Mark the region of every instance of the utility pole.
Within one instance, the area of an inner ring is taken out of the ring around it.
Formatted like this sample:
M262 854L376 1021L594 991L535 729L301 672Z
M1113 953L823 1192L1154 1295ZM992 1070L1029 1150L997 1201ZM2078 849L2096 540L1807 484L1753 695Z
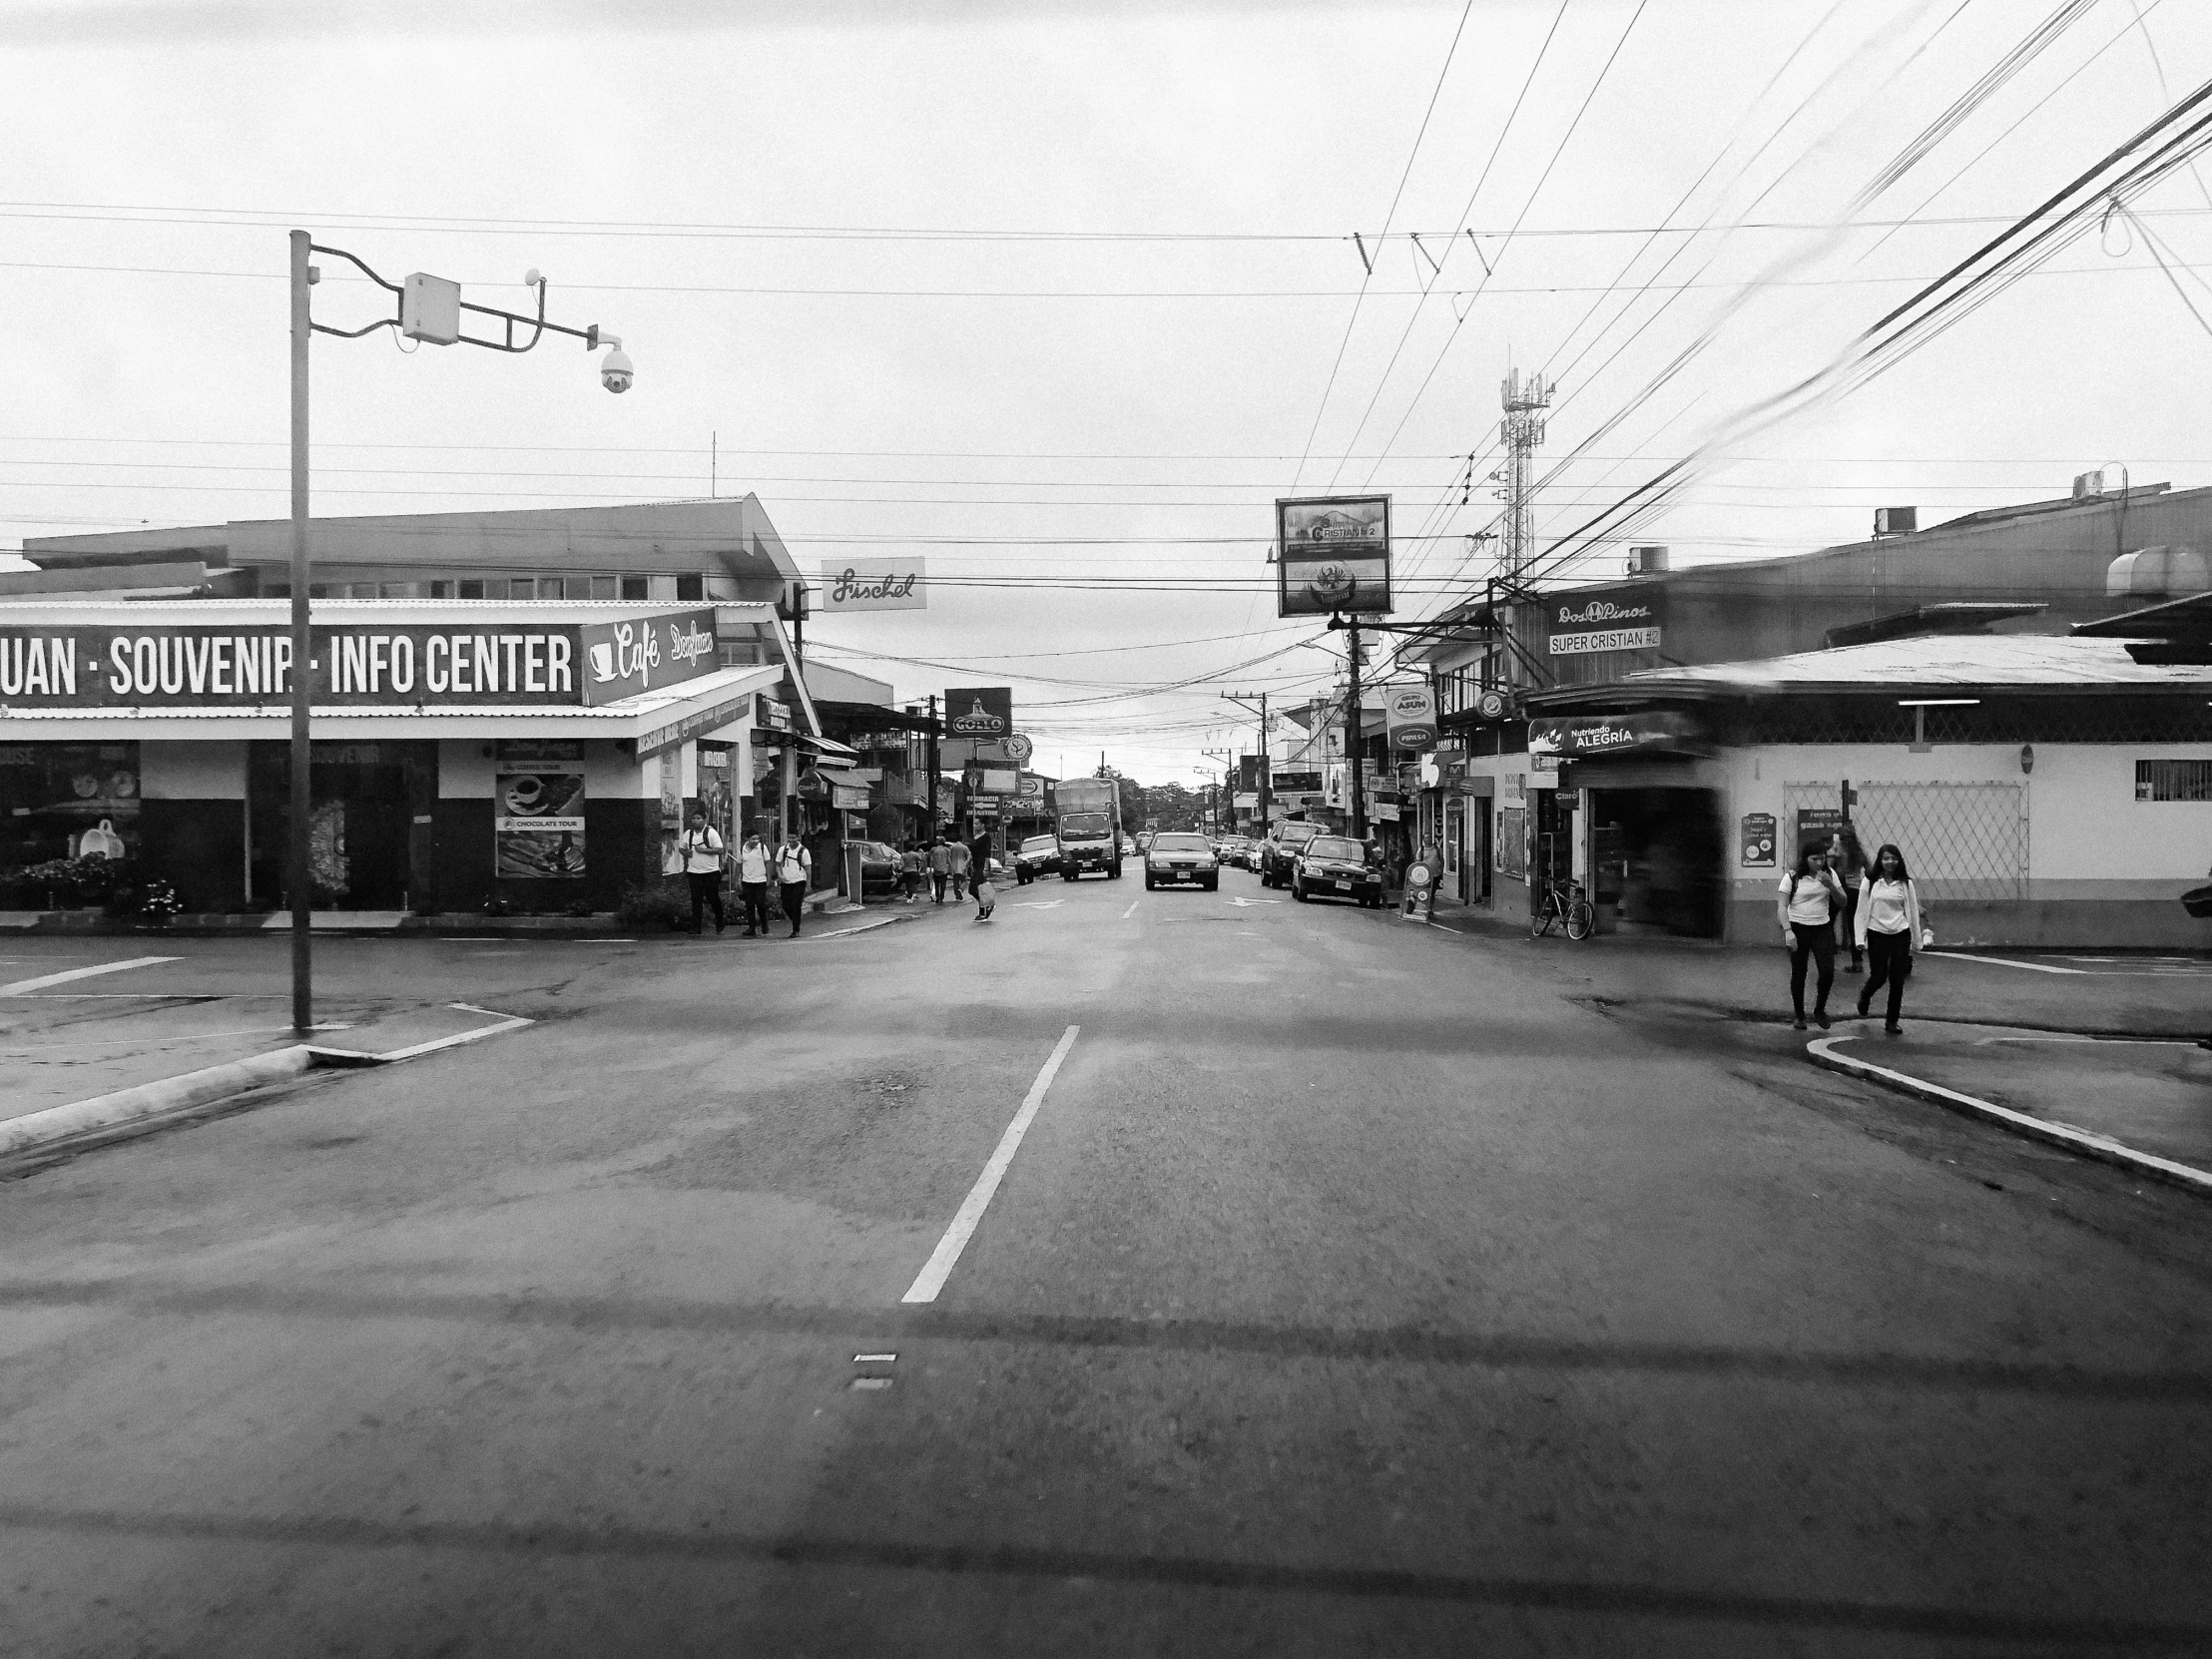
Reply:
M311 868L308 828L311 813L310 724L312 677L309 608L309 347L312 331L309 290L320 273L309 264L312 247L310 233L294 229L289 236L290 299L290 650L289 813L287 866L291 928L292 1027L303 1039L312 1029L311 960Z
M930 694L927 700L928 710L926 785L927 789L927 810L925 816L929 833L933 839L939 832L938 807L940 775L939 726L936 694Z
M1552 401L1553 387L1539 372L1524 380L1516 368L1501 383L1502 418L1499 435L1508 455L1503 472L1504 522L1503 573L1508 582L1517 583L1534 554L1533 505L1531 466L1533 450L1545 440L1546 422L1542 412Z
M1260 834L1264 837L1268 832L1272 803L1272 775L1271 724L1269 712L1269 694L1264 692L1257 694L1230 692L1222 694L1223 700L1234 702L1250 711L1256 696L1259 725L1258 809Z
M1346 749L1350 771L1350 789L1352 797L1352 838L1364 841L1367 835L1367 823L1362 752L1364 747L1363 728L1360 625L1357 613L1347 617L1347 636L1349 647L1349 684Z

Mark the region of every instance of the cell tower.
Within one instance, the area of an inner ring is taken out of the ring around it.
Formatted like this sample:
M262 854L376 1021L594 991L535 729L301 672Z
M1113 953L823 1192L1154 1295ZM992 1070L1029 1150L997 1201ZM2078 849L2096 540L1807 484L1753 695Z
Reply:
M1546 424L1543 412L1552 400L1552 386L1540 372L1523 378L1515 368L1501 382L1501 441L1508 454L1502 480L1505 503L1502 568L1507 580L1517 581L1535 552L1531 471L1532 451L1544 441Z

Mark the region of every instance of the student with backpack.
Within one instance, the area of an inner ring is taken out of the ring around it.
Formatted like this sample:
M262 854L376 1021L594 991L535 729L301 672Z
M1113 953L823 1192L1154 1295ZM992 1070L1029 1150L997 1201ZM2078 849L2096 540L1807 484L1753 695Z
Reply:
M791 926L790 938L800 936L802 918L811 881L812 861L808 850L795 833L787 832L776 849L773 859L781 890L782 909Z
M679 845L683 869L689 885L692 909L692 932L697 935L703 931L703 909L711 905L715 920L715 931L718 936L724 932L725 922L722 898L722 862L725 849L724 839L711 825L703 808L694 808L690 816L689 826Z
M1916 887L1900 848L1894 843L1884 843L1861 882L1855 927L1857 943L1866 951L1871 971L1858 999L1859 1016L1868 1017L1875 992L1888 985L1885 1033L1893 1036L1901 1034L1902 998L1916 943L1924 948L1934 937L1924 918Z
M1806 1029L1804 994L1808 958L1817 966L1816 1023L1826 1030L1832 1024L1826 1007L1835 979L1836 919L1844 910L1846 895L1841 882L1830 868L1827 847L1813 842L1804 848L1793 872L1781 878L1778 890L1778 915L1791 958L1791 985L1795 1029Z

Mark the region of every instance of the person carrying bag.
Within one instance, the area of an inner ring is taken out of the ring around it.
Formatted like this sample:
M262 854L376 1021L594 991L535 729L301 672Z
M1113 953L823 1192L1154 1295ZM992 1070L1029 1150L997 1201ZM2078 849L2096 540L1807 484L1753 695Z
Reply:
M1778 915L1791 958L1791 985L1795 1029L1806 1029L1804 991L1808 957L1817 966L1816 1022L1825 1030L1832 1024L1826 1008L1835 977L1836 919L1844 910L1846 895L1841 882L1830 868L1827 848L1814 842L1803 850L1794 872L1781 878L1778 891Z
M1899 846L1885 842L1862 881L1855 924L1857 941L1867 952L1871 971L1858 999L1859 1016L1868 1017L1875 992L1887 983L1888 995L1885 1033L1892 1036L1903 1034L1900 1022L1904 985L1911 972L1914 947L1927 948L1935 937L1926 922L1917 890Z
M746 837L739 855L739 868L742 904L746 923L746 937L766 936L770 926L769 886L771 871L771 858L768 848L759 832L755 830Z
M791 926L790 937L799 937L806 898L811 883L812 861L808 850L796 835L787 834L777 848L773 859L781 889L782 909Z

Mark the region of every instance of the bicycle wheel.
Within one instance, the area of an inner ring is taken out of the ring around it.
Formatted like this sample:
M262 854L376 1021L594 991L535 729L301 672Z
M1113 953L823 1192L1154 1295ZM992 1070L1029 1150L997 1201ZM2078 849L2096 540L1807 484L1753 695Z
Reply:
M1557 916L1557 899L1554 893L1545 891L1531 911L1530 926L1532 936L1541 937L1546 935Z
M1594 905L1586 899L1578 899L1568 906L1565 917L1565 929L1570 940L1581 941L1590 937L1596 929L1597 918Z

